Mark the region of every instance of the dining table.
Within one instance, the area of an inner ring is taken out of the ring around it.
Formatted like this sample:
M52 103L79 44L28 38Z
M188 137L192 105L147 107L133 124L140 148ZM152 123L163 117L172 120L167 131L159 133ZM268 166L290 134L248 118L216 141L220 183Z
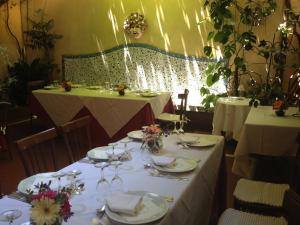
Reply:
M167 155L173 157L177 160L193 160L196 165L190 170L173 173L158 173L154 175L150 172L154 169L147 166L151 161L152 153L141 151L142 141L138 139L130 139L126 138L119 141L117 147L125 149L124 140L127 140L126 150L130 153L131 157L121 162L118 173L123 182L123 191L132 193L139 192L144 192L159 196L165 201L167 209L163 217L155 219L148 224L165 225L205 225L209 224L216 184L217 182L221 160L223 154L224 140L222 136L185 133L187 134L173 134L163 138L163 147L157 156ZM85 190L78 195L71 196L70 201L74 215L66 222L62 224L83 225L91 224L96 216L96 209L100 207L96 198L102 194L96 191L96 186L97 182L100 178L100 169L95 167L94 162L90 162L86 157L60 170L60 172L66 172L76 170L82 173L76 177L84 183ZM0 200L0 212L9 209L18 209L22 211L21 217L15 220L14 224L21 224L30 220L30 204L6 196ZM180 145L183 136L187 136L197 138L199 145L196 147ZM115 167L110 165L104 169L104 175L107 180L111 181L115 173ZM107 225L124 223L117 223L105 213L101 220L101 224ZM4 222L0 222L0 225L7 224ZM144 157L146 153L150 158ZM127 224L134 224L127 221ZM62 180L67 179L63 176Z
M258 106L258 108L252 107L241 131L240 137L235 151L232 172L243 177L250 178L252 177L255 165L250 156L251 153L256 154L270 156L282 156L295 155L298 147L296 140L297 136L300 131L300 124L299 109L296 107L289 107L285 112L285 116L277 116L271 106Z
M69 121L89 114L92 120L90 125L91 131L91 137L93 146L102 146L125 137L129 131L136 130L143 126L153 124L160 113L165 112L173 112L173 103L169 92L152 93L148 94L131 91L127 91L124 96L119 95L117 91L105 90L100 88L88 87L73 88L68 92L59 87L42 89L32 91L29 101L31 112L39 117L47 127L59 126Z
M242 128L250 110L249 103L250 99L242 97L233 97L220 97L217 101L216 105L214 108L213 125L213 129L212 133L216 135L221 135L224 131L226 139L233 139L238 141L241 133Z

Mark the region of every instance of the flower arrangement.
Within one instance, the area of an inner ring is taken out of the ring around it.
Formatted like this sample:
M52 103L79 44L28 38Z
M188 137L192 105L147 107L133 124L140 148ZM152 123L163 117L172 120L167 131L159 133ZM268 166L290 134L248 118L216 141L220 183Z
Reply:
M71 91L72 86L71 82L67 81L63 81L62 84L62 86L65 90L67 92Z
M276 99L273 103L272 105L274 110L275 110L276 115L279 116L284 116L285 113L285 109L287 109L287 105L285 101L283 100Z
M147 127L143 130L143 142L142 146L146 146L151 153L158 153L162 146L162 137L164 133L163 132L158 126L153 124Z
M118 91L119 95L124 96L125 94L125 89L127 89L127 86L124 84L119 84L118 86L117 84L116 90Z
M35 225L60 225L64 220L65 222L74 214L71 211L71 206L69 202L69 197L72 189L64 188L58 191L54 191L50 189L50 185L51 181L47 184L40 183L39 190L38 194L34 194L30 193L30 197L31 201L30 204L32 205L31 212L31 223Z

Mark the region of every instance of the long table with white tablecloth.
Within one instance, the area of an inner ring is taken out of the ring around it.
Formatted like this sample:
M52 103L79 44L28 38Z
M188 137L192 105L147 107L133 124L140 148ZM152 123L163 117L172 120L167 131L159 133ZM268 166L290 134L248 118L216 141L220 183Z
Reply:
M178 135L171 135L163 140L163 153L177 157L191 158L197 161L197 166L195 170L181 175L188 179L183 180L177 179L171 179L163 176L155 177L150 175L147 169L144 168L145 161L140 151L141 142L135 141L131 141L128 145L132 156L132 160L124 161L119 170L119 174L123 181L124 191L145 191L155 193L159 195L172 197L174 200L168 203L169 210L165 216L160 220L152 224L177 225L207 225L209 222L214 195L224 144L224 139L220 136L193 134L200 138L200 142L208 138L215 141L215 146L191 148L185 148L177 144L178 140ZM91 220L96 216L96 209L99 207L97 201L96 183L100 176L100 169L89 163L77 162L61 170L66 172L71 170L78 169L83 172L79 177L85 184L85 191L80 195L71 198L71 204L75 207L80 205L81 210L77 212L64 224L81 225L91 224ZM19 224L29 220L29 215L30 205L5 197L0 202L0 206L1 210L18 208L22 210L22 216L15 221L14 224ZM109 166L105 171L105 177L110 181L114 174L114 170L113 166ZM110 225L111 223L105 215L103 219L103 224ZM6 223L0 222L1 225Z

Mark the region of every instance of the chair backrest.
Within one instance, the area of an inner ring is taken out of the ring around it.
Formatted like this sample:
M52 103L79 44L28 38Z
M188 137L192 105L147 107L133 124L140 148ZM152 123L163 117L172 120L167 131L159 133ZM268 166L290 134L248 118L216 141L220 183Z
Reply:
M0 132L4 135L6 134L7 130L6 131L7 127L8 121L7 117L11 108L12 108L12 104L8 102L0 102Z
M283 203L283 207L285 211L285 216L288 221L288 225L299 225L300 223L300 197L296 192L291 189L290 189L285 192L285 194Z
M68 152L70 162L73 162L78 160L85 156L87 151L91 149L92 145L91 143L90 128L90 124L91 120L90 116L84 116L84 117L68 122L65 124L61 125L60 129L61 129Z
M179 112L180 112L180 120L184 119L183 118L183 115L185 115L187 107L187 100L189 92L189 91L190 90L186 89L185 88L184 93L180 94L178 94L178 99L180 99L181 100Z
M56 163L54 156L55 143L55 139L57 135L55 128L52 128L47 130L24 138L16 141L17 148L27 176L30 176L37 173L56 170L58 169Z

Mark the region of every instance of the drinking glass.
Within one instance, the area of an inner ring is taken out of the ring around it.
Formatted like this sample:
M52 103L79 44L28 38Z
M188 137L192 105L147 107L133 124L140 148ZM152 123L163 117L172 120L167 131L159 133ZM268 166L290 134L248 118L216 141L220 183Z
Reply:
M98 180L96 187L96 189L99 194L97 201L99 202L100 206L100 208L104 205L106 204L106 197L109 196L110 192L110 184L106 178L104 176L104 168L108 166L109 164L106 162L96 163L95 166L96 168L100 168L101 170L101 175L100 180Z
M124 150L127 151L127 144L132 140L130 140L127 138L124 139L120 141L120 142L124 144Z
M57 186L57 190L58 192L61 188L61 178L66 175L64 172L58 171L60 172L57 172L53 174L52 175L53 178L56 178Z
M177 122L179 122L174 120L173 122L174 124L174 130L173 128L172 133L178 134L179 133L177 129Z
M123 190L123 182L122 178L118 175L118 169L119 165L123 164L119 161L115 161L110 164L115 166L115 174L111 181L111 188L112 192L122 192Z
M13 210L7 210L1 213L0 216L0 221L5 221L9 223L9 225L11 225L13 222L15 220L21 216L22 214L23 213L19 210L15 209Z
M107 145L112 147L112 158L111 156L112 160L116 160L115 151L114 153L115 147L119 144L115 142L114 143L110 143Z
M183 134L184 133L184 129L183 128L185 123L187 123L187 121L183 119L184 120L180 120L179 124L180 122L180 127L178 131L178 132Z

